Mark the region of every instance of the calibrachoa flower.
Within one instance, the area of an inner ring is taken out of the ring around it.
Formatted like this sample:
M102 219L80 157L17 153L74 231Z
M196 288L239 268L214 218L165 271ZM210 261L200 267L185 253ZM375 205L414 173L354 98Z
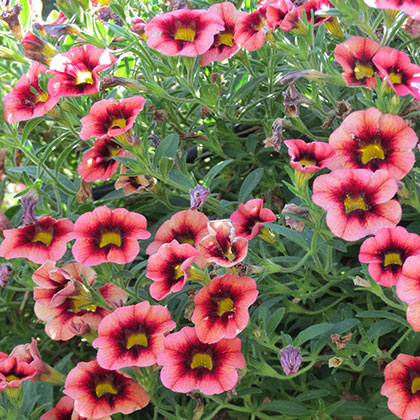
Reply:
M41 64L33 62L26 73L16 83L12 91L3 98L5 119L10 124L15 122L27 120L45 115L48 112L57 104L60 98L52 96L40 88L38 80L38 75L46 72L47 69Z
M342 123L330 136L329 143L337 152L337 157L328 165L331 169L340 168L363 168L372 170L385 169L395 180L400 180L412 169L415 159L414 154L411 150L417 143L418 139L416 134L401 117L391 114L383 114L377 109L372 107L366 110L354 112L347 116Z
M195 329L199 340L205 343L214 343L223 338L231 339L235 337L247 326L249 318L248 309L255 301L258 295L258 291L255 281L249 277L240 277L234 274L228 273L222 276L217 276L197 293L194 300L196 306L193 314L191 320L195 325Z
M418 255L407 258L403 265L402 269L402 273L397 283L396 290L398 296L401 300L410 304L420 300L420 256Z
M420 92L418 87L420 84L420 66L411 63L408 55L401 51L388 47L383 47L373 58L373 62L391 87L393 88L397 95L402 96L410 94L414 96L416 99L420 99Z
M177 292L181 290L190 276L194 276L196 270L192 266L193 262L197 261L199 252L196 248L188 244L179 244L175 239L170 243L163 244L159 249L157 253L150 256L148 262L146 276L154 281L150 287L150 294L155 300L160 300L166 297L171 293Z
M348 86L360 86L360 85L372 88L376 85L375 72L377 72L377 68L373 62L373 58L380 48L380 45L376 42L368 38L360 37L352 37L343 43L336 46L334 54L336 61L343 67L344 71L342 74L344 80Z
M401 10L407 14L408 14L414 19L420 20L420 5L417 0L364 0L366 4L372 7L384 9Z
M94 419L97 419L117 413L129 414L136 410L144 407L149 403L150 399L144 388L128 375L118 370L108 370L100 367L97 361L79 362L76 367L71 370L67 376L64 393L75 400L74 407L79 415Z
M197 246L201 239L208 235L208 231L207 227L208 217L196 210L189 209L175 213L171 218L162 224L156 233L154 241L148 245L145 252L149 255L156 253L161 245L165 243L170 243L174 238L180 243L186 243L195 246Z
M158 354L158 364L163 365L161 372L161 380L164 386L176 392L186 393L196 389L206 395L218 394L231 389L236 385L238 378L237 369L245 367L245 360L241 352L241 342L239 338L223 339L213 344L202 343L199 339L194 328L184 327L178 332L168 335L164 341L164 350Z
M96 265L106 262L114 262L120 264L125 264L134 260L139 252L139 248L138 239L146 239L150 237L150 233L147 230L147 222L145 217L138 213L130 212L123 208L111 209L105 206L100 206L92 212L88 212L80 216L75 223L73 236L76 240L73 246L72 251L76 260L82 264L90 266Z
M105 99L95 103L91 108L89 114L81 119L82 127L80 136L83 140L87 140L92 137L102 138L105 137L114 137L121 136L128 132L133 126L137 116L144 106L145 100L142 96L134 96L117 101L114 99Z
M198 186L193 189L190 189L190 208L194 210L195 209L202 207L205 203L210 193L209 189L203 186L198 185Z
M388 407L390 411L403 420L416 420L420 415L420 381L420 357L416 357L400 353L395 360L387 365L384 372L385 378L385 382L381 389L381 394L388 397Z
M401 220L401 205L395 200L391 200L398 189L397 182L391 178L385 170L379 170L374 173L366 169L336 169L329 174L321 175L316 178L313 185L313 202L327 211L327 225L335 235L348 241L354 241L376 232L383 227L393 227Z
M392 228L384 228L377 231L374 237L366 239L361 246L359 256L359 261L369 264L368 270L372 278L380 284L387 287L395 285L399 279L402 273L403 264L408 257L415 255L420 255L420 236L414 233L408 233L405 228L399 226Z
M48 92L53 96L79 96L94 93L99 90L99 85L100 79L97 73L113 65L115 61L114 56L104 49L99 49L90 44L86 44L81 46L71 48L67 53L59 54L53 57L50 63L50 73L55 75L48 83Z
M84 181L89 182L96 180L104 181L110 178L115 172L120 164L117 160L111 159L115 156L121 156L125 153L118 144L108 137L105 137L100 139L96 140L91 150L87 151L83 156L78 168L78 173Z
M246 204L240 203L238 210L232 213L230 217L236 232L236 236L246 238L244 239L250 240L259 234L260 234L265 222L273 222L277 219L275 215L269 208L263 208L263 199L250 199Z
M239 47L234 40L235 25L239 17L246 14L245 12L239 12L231 2L224 2L215 4L209 7L208 12L212 13L220 17L224 23L224 29L215 35L213 43L209 49L203 54L200 63L203 66L215 61L221 61L230 57L236 53Z
M286 375L287 376L292 375L297 373L299 369L302 362L302 357L299 348L296 348L290 345L288 345L279 352L281 353L280 362Z
M33 378L37 372L37 368L31 366L27 363L18 361L17 357L9 356L3 353L0 353L0 392L8 388L14 396L13 389L19 389L23 381Z
M26 258L38 264L42 264L48 259L56 261L62 258L66 251L66 244L72 239L73 223L69 220L65 218L57 220L49 216L46 216L36 221L36 223L15 229L9 229L2 231L5 238L0 246L0 256L7 259L14 258Z
M97 359L100 366L104 368L113 370L133 366L150 366L156 363L157 356L163 349L164 334L174 329L177 325L172 320L169 312L165 307L158 305L151 305L146 301L133 305L117 308L117 309L103 319L99 325L98 332L98 337L92 343L93 347L98 348Z
M206 10L194 9L179 9L154 17L145 27L145 34L148 36L147 41L148 46L167 56L181 55L183 56L194 57L204 53L213 45L215 35L224 30L224 23L222 18L214 13L210 13Z
M287 14L295 8L294 4L289 0L270 0L266 1L259 1L258 5L265 14L266 19L268 28L275 29L280 26Z
M235 228L229 219L208 221L208 235L200 241L199 246L200 258L202 263L207 265L215 263L223 267L230 267L244 260L247 254L248 248L248 241L244 238L236 236Z
M258 9L253 12L246 14L240 16L236 24L234 36L234 40L239 46L243 46L247 51L253 51L261 48L265 41L265 30L264 28L267 23L265 18L265 14L262 9Z

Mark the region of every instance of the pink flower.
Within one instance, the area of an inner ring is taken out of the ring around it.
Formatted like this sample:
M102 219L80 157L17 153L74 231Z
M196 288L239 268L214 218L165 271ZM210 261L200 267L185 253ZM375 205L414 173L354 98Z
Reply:
M401 220L401 206L397 201L391 200L399 188L396 181L391 178L385 170L379 170L374 173L365 169L336 169L329 174L321 175L316 178L313 185L313 202L327 211L327 225L335 235L348 241L354 241L376 232L383 227L393 227Z
M181 55L183 56L194 57L204 53L213 45L215 35L224 30L224 24L223 19L214 13L210 13L206 10L194 9L180 9L165 13L159 16L154 17L145 27L145 32L148 37L147 42L148 46L167 56Z
M410 15L413 19L420 20L420 5L417 0L364 0L366 4L372 7L383 9L400 10Z
M23 381L33 378L37 372L37 368L34 367L25 362L20 362L17 358L12 356L8 356L4 353L0 353L0 392L8 388L20 388Z
M398 296L401 300L410 304L420 300L420 255L416 255L408 258L404 263L402 270L402 274L399 279L397 283L396 290Z
M255 11L248 14L241 15L236 24L234 37L234 41L240 46L242 46L249 51L253 51L261 48L265 41L265 33L264 28L267 23L265 18L265 14L260 8Z

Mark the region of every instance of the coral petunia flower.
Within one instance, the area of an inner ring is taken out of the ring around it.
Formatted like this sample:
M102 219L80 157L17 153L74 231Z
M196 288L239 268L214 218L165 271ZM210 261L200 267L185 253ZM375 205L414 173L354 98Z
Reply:
M207 224L208 220L207 216L196 210L189 209L175 213L171 218L162 224L156 233L154 241L150 243L146 249L146 253L149 255L156 253L161 245L168 243L175 239L180 243L186 243L195 246L208 234Z
M99 49L89 44L71 48L67 53L59 54L53 57L50 63L50 73L55 75L48 83L48 92L53 96L79 96L98 92L100 79L97 73L111 66L115 63L115 57L104 49Z
M243 46L247 51L253 51L261 48L265 41L265 27L267 24L265 13L262 9L258 9L253 12L243 15L241 15L236 24L234 36L234 40L239 46Z
M420 20L420 5L418 0L364 0L367 5L371 7L383 9L400 10L411 16L413 19Z
M240 203L238 210L232 213L230 217L236 232L236 236L251 240L257 235L261 233L261 229L264 225L265 222L273 222L277 219L275 215L269 208L263 208L263 199L250 199L246 204Z
M8 356L3 353L0 353L0 392L8 388L13 393L12 389L16 389L20 387L23 381L33 378L37 373L37 367L32 366L25 362L20 362L17 358L12 356Z
M83 140L87 140L92 137L102 138L105 137L114 137L121 136L128 132L133 126L137 116L143 108L145 102L145 98L141 96L134 96L132 97L123 99L118 101L114 99L105 99L95 103L91 108L89 114L81 119L82 127L80 136Z
M288 13L296 8L290 0L264 0L258 2L258 6L265 15L267 23L268 28L275 29L279 27Z
M115 172L119 165L119 161L112 159L115 156L121 156L125 153L118 144L108 137L105 137L100 139L96 140L91 150L87 151L83 156L78 168L78 173L84 181L89 182L96 180L104 181L110 178Z
M419 89L415 87L420 83L420 66L411 63L408 55L401 51L388 47L383 47L373 58L372 60L374 64L378 69L391 87L393 88L397 95L402 96L412 94L416 99L420 99L420 94Z
M348 86L365 86L373 89L376 84L375 73L378 70L373 61L373 58L381 47L378 43L368 38L360 37L352 37L343 43L337 45L334 52L335 60L343 67L344 71L342 75L345 82Z
M117 309L103 319L99 325L98 332L98 337L93 341L92 346L99 349L97 355L97 361L101 367L112 370L134 366L150 366L156 363L157 356L163 349L164 334L172 330L176 327L176 323L172 321L170 313L165 307L158 305L151 305L146 301L133 305L127 306Z
M237 336L247 326L249 318L248 309L255 301L258 295L258 291L255 281L249 277L240 277L234 274L228 273L222 276L217 276L214 278L195 295L194 302L196 306L193 314L191 320L195 325L195 329L199 340L205 343L214 343L223 338L231 339Z
M90 418L97 419L117 413L129 414L136 410L144 407L149 403L150 399L144 388L128 375L118 370L108 370L100 367L97 360L86 362L80 362L68 374L65 385L64 393L75 400L74 407L78 414Z
M236 385L238 378L237 369L245 367L245 360L241 352L241 342L239 338L223 339L213 344L205 344L200 341L194 328L184 327L178 332L168 335L164 341L164 350L158 354L158 364L163 365L161 372L161 380L164 386L176 392L186 393L196 389L206 395L218 394L231 389Z
M420 417L420 357L416 357L400 353L395 360L388 364L384 370L385 382L381 389L381 394L388 397L388 406L389 410L401 419L406 420L414 420Z
M400 221L402 212L400 204L395 200L391 200L398 189L397 182L391 178L385 170L379 170L374 173L365 169L337 169L328 174L318 176L314 182L312 199L317 205L327 210L327 225L335 235L347 241L355 241L375 232L384 227L394 227Z
M7 259L14 258L26 258L38 264L42 264L48 259L56 261L62 258L66 251L67 243L72 240L73 224L71 221L65 218L57 220L49 216L45 216L34 223L26 226L15 229L9 229L2 231L5 238L0 246L0 256Z
M163 244L159 249L157 253L150 256L148 262L146 276L154 281L150 287L150 294L155 300L160 300L168 296L171 292L174 293L182 290L188 279L191 275L194 276L196 270L192 265L198 258L199 250L188 244L179 244L175 239L170 243Z
M150 233L147 230L147 222L145 217L138 213L130 212L123 208L111 209L105 206L97 207L93 212L87 212L80 216L76 221L73 234L76 241L73 246L72 250L74 258L82 264L90 266L96 265L106 262L114 262L120 264L125 264L134 260L139 252L139 248L138 239L146 239L150 237Z
M202 56L200 63L201 67L216 61L221 61L230 57L236 53L239 47L234 40L235 25L239 17L247 13L244 12L239 12L231 2L224 2L215 4L209 7L208 12L212 13L220 17L224 23L224 30L216 34L212 45Z
M183 55L181 56L195 57L206 52L213 44L215 35L224 30L224 23L222 18L216 14L210 13L206 10L196 9L180 9L171 11L155 17L145 26L145 34L148 36L147 41L148 46L158 51L162 54L168 56Z
M420 300L420 255L415 255L408 258L404 263L402 269L402 273L397 283L396 290L398 296L401 300L410 304Z
M244 238L236 236L235 229L230 219L225 219L221 220L208 221L208 235L199 242L199 249L200 257L202 264L209 265L213 263L217 264L223 267L230 267L244 260L247 254L248 248L248 241Z
M373 170L384 169L396 180L400 180L412 169L415 159L414 154L411 150L417 143L418 139L416 134L401 117L391 114L382 114L376 107L354 112L347 116L342 123L330 136L329 143L337 152L337 157L328 165L330 169L343 168L361 168Z
M401 276L404 262L411 256L420 255L420 236L413 233L408 233L405 228L398 226L393 228L384 228L377 231L374 237L366 239L360 247L359 261L369 264L368 270L373 280L384 286L389 287L395 285Z
M41 64L33 62L26 73L16 83L12 91L3 98L5 120L10 124L16 122L27 120L45 115L48 112L57 104L60 98L52 96L46 92L42 90L39 84L38 79L39 74L45 73L47 69Z

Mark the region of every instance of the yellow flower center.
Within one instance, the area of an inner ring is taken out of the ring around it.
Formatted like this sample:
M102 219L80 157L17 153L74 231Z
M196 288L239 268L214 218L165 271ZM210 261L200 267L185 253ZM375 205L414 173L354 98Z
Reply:
M180 265L176 265L174 269L175 273L175 279L177 280L181 279L184 275L184 274L180 268Z
M38 94L37 93L35 100L36 103L42 102L43 103L47 101L49 97L49 94L46 92L42 92Z
M361 160L363 164L365 164L374 159L379 159L384 160L385 156L383 148L379 144L375 143L364 146L364 147L361 148L361 155L362 153Z
M360 209L365 211L367 208L366 204L362 197L355 197L347 196L344 201L345 210L346 214L348 214L356 210Z
M367 64L369 65L358 64L354 69L355 78L358 80L364 79L365 78L369 78L373 77L374 71L371 65Z
M401 76L400 74L391 72L389 75L389 80L390 80L392 84L401 84L402 80Z
M233 261L236 257L235 253L233 253L232 249L229 245L228 251L224 254L224 257L230 261Z
M77 313L83 310L91 312L95 312L97 308L93 303L91 294L84 284L80 282L75 282L75 287L76 291L74 296L70 296L73 302L73 313Z
M226 299L221 300L218 305L218 312L217 312L219 316L223 316L226 312L234 312L235 310L234 304L233 300L229 298L224 298Z
M177 30L174 37L175 40L180 40L190 42L194 42L196 33L192 28L187 28L181 27L177 29Z
M101 249L102 248L110 244L115 245L118 247L121 247L121 235L117 233L113 232L109 232L107 233L102 234L101 240L99 245Z
M302 159L298 162L303 166L314 165L316 165L316 161L315 161L308 159Z
M17 380L21 379L16 376L12 374L7 376L6 377L6 381L9 382L16 380Z
M89 71L77 71L75 84L77 85L84 84L88 84L93 85L94 83L93 76L92 78L92 73Z
M180 238L175 238L177 239L179 243L183 244L187 244L194 245L194 239L190 238L178 237Z
M143 333L137 333L133 334L129 334L126 344L126 349L131 349L134 345L139 345L143 347L147 347L148 345L148 341L147 336Z
M411 390L412 394L415 394L419 389L420 391L420 377L415 377L412 381L411 386Z
M254 30L258 31L262 29L262 27L266 25L267 22L266 21L263 17L262 19L261 17L260 22L257 26L254 26Z
M233 45L233 38L234 36L232 32L224 32L220 33L215 44L216 47L219 47L221 45L226 45L232 47Z
M102 5L103 6L109 6L107 5L111 4L112 0L98 0L98 3Z
M114 395L118 393L118 390L114 387L112 383L108 382L101 382L96 385L95 390L98 399L99 398L100 398L105 394L109 393Z
M53 236L51 233L42 231L38 231L32 240L31 242L41 242L47 246L49 246L53 238Z
M387 265L396 264L402 266L402 262L401 257L399 253L389 253L385 255L384 264L385 267L389 266Z
M203 367L211 371L213 368L213 364L212 359L210 355L206 353L198 353L193 356L193 357L192 361L190 365L191 369L197 368L199 367Z
M126 120L124 118L121 118L113 120L111 124L111 128L125 128L127 124L126 125Z

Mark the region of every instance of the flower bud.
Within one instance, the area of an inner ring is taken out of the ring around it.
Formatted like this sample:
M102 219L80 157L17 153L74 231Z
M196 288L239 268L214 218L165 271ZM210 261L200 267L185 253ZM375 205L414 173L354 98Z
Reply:
M192 209L196 209L203 206L207 199L210 192L208 188L199 185L193 189L190 189L190 208Z
M13 272L12 265L8 263L5 263L0 265L0 287L6 287L9 283L12 273Z
M302 357L300 353L300 349L290 345L281 350L280 362L284 371L286 376L293 375L297 373L302 362Z

